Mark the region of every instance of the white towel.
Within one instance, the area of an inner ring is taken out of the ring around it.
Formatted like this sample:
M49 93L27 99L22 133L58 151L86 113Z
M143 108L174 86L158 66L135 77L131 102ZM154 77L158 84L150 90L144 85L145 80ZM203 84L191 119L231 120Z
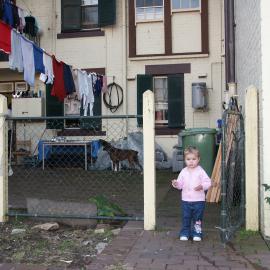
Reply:
M15 70L17 69L19 72L23 72L23 60L21 43L21 39L19 34L13 29L11 32L11 52L9 56L9 65L10 69Z
M21 44L23 60L24 72L24 79L30 86L34 86L35 80L35 68L34 61L33 46L32 42L31 42L27 40L22 36L20 36L21 40Z

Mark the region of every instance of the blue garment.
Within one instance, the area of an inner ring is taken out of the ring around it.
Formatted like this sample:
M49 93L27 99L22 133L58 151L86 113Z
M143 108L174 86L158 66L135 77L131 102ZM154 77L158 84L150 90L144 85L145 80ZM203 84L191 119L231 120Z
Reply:
M43 61L43 50L34 44L33 45L34 59L35 67L35 71L41 73L45 74L45 67Z
M196 228L196 222L201 223L203 218L203 215L205 207L205 203L204 201L192 202L182 201L182 228L180 231L179 236L185 236L189 238L191 235L192 237L197 236L202 237L202 232ZM192 230L191 228L192 225Z
M10 25L12 28L14 24L13 9L12 4L7 1L5 1L4 4L4 8L3 21Z
M67 95L71 94L76 91L74 82L70 67L70 66L64 63L63 66L63 70L64 82L65 90Z
M97 79L94 87L95 91L95 96L100 96L102 88L102 81L100 77L101 76L97 76Z
M91 155L93 158L97 158L98 153L101 146L100 141L98 140L94 140L96 141L92 141L91 144Z

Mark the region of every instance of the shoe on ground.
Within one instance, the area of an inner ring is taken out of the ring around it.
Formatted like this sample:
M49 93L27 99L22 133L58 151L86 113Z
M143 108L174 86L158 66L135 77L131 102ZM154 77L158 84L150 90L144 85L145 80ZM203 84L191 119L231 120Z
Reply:
M188 241L188 237L184 236L181 236L180 239L182 241Z
M201 237L198 236L194 236L193 239L193 241L198 242L202 241L201 240Z

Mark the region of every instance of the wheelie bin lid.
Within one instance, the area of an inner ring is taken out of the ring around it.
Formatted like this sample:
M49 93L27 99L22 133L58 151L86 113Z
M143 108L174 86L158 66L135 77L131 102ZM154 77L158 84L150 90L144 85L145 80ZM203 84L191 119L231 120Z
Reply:
M202 134L214 134L216 133L216 129L210 128L191 128L183 130L179 133L179 136L186 136Z

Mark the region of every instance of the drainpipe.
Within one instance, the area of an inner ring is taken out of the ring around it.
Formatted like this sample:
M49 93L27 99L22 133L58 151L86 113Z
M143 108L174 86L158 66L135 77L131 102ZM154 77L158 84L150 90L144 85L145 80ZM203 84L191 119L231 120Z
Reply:
M235 34L234 27L235 29L234 4L234 0L224 0L224 4L225 32L225 56L226 78L226 87L228 98L237 94L236 84L235 65Z
M122 80L124 92L125 99L124 103L124 107L123 114L126 115L128 114L128 99L127 80L127 9L126 11L127 7L126 0L123 0L122 3L122 49L122 70L123 68L122 76ZM128 120L126 120L126 135L128 135Z

